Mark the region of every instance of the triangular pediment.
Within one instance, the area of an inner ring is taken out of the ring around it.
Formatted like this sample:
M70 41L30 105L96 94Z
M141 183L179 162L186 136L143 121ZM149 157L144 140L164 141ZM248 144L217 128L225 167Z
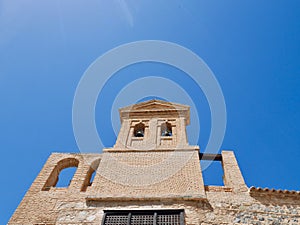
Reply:
M189 110L189 106L188 106L181 104L163 101L154 99L155 100L150 100L148 101L135 104L125 107L120 109L120 112L131 111L148 111L167 110L167 111L172 110L181 110L179 111L185 110Z
M186 105L154 99L155 100L150 100L148 101L135 104L119 109L121 121L126 118L144 119L149 118L155 117L159 118L178 117L183 117L186 119L186 123L189 124L189 121L190 107Z

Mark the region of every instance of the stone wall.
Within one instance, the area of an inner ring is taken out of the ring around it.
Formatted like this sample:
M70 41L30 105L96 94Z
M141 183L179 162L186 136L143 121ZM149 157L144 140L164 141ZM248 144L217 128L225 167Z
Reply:
M263 193L259 193L251 188L248 192L244 193L220 192L206 192L207 198L212 208L212 211L206 214L206 219L199 224L271 224L275 225L284 224L300 224L300 193L288 193L290 194L275 193L271 191L263 191Z

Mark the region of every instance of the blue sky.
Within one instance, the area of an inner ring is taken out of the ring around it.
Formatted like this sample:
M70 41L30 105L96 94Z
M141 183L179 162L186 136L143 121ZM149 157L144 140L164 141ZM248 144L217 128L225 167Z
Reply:
M77 85L89 65L108 50L129 42L144 40L162 40L176 43L191 50L203 59L214 73L222 89L226 104L227 114L227 127L222 149L234 149L247 185L284 189L299 190L300 128L300 1L241 1L237 0L223 1L143 1L133 0L129 1L63 0L42 1L32 0L22 1L0 0L0 133L2 161L0 165L1 178L0 224L5 224L8 220L42 167L51 152L79 152L73 133L72 122L72 104ZM98 132L106 146L111 146L115 142L115 136L109 124L99 116L110 117L112 102L122 88L139 78L152 75L164 77L178 83L193 99L199 95L198 109L201 131L198 143L203 150L209 138L210 126L210 111L204 95L189 79L183 79L184 75L175 68L157 63L142 63L125 68L112 76L99 96L96 107L96 119ZM140 99L144 98L143 93L131 92ZM189 135L193 137L193 130L189 130Z

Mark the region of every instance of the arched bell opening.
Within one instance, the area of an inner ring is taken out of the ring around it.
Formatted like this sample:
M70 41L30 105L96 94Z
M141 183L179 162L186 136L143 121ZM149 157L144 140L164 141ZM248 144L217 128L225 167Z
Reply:
M165 122L161 124L161 136L172 136L172 125L169 123L167 122Z
M84 182L82 186L81 191L86 191L88 187L92 186L96 173L97 170L100 163L100 159L98 159L91 163L91 164L88 171L87 172Z
M134 129L134 133L133 133L135 137L144 137L145 131L145 125L143 123L139 123L135 125Z
M79 162L77 159L73 158L66 158L58 162L52 171L45 184L42 190L46 191L50 190L51 187L57 187L57 186L59 179L59 178L68 179L61 182L61 186L60 184L59 187L63 187L67 188L70 184L75 173L78 167L79 163ZM66 172L66 175L62 177L61 174L61 172Z

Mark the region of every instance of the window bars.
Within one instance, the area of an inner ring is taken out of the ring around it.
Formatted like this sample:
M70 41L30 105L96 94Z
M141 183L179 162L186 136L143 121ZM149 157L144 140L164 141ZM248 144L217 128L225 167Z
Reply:
M132 211L126 210L124 211L114 210L112 211L104 211L104 215L102 225L184 225L184 210L136 210Z

